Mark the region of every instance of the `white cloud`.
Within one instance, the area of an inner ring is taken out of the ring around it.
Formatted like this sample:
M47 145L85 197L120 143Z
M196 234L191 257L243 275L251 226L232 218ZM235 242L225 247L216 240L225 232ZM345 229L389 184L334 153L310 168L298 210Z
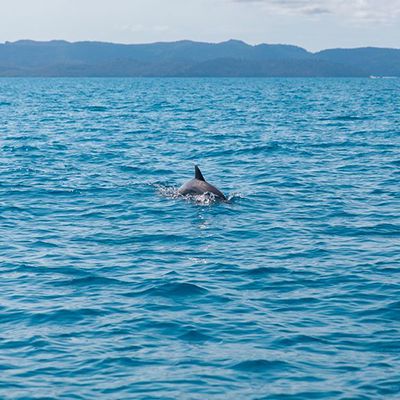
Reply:
M233 0L242 3L247 3L262 4L265 9L271 13L288 14L318 15L325 14L330 14L359 21L370 22L387 22L399 16L400 16L400 0Z

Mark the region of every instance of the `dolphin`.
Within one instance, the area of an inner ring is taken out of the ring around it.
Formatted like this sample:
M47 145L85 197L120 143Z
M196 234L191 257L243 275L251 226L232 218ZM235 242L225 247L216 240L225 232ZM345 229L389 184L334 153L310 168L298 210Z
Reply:
M208 193L214 194L218 199L227 200L225 196L222 192L212 185L207 182L204 178L198 166L196 164L195 169L195 178L189 181L183 185L178 189L178 193L182 195L190 195L188 194L196 195Z

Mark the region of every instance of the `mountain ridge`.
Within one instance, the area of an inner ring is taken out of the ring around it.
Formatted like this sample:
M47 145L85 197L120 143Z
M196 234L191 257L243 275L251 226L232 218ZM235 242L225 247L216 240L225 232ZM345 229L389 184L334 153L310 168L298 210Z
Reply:
M37 41L27 39L14 42L0 43L0 77L32 76L45 77L112 77L192 77L224 77L362 77L374 75L389 76L400 76L400 49L374 47L344 48L326 49L314 53L298 46L287 44L271 44L263 43L251 45L240 40L234 39L218 43L202 42L183 40L172 42L157 42L145 44L128 44L94 41L71 42L63 40Z

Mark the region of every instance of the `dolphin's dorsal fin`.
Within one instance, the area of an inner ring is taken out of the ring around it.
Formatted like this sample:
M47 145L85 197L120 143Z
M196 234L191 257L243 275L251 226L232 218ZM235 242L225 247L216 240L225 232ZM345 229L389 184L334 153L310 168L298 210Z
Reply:
M195 179L202 180L200 181L205 181L205 180L198 166L196 164L195 169Z

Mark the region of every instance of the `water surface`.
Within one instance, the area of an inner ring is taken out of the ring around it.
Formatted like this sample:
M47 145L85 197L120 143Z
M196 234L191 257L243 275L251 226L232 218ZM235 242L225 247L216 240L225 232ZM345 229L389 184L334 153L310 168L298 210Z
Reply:
M6 399L134 399L398 399L400 395L400 227L399 170L400 80L340 79L0 79L0 397ZM193 176L193 167L197 162L208 180L230 196L231 202L204 205L171 197L171 191Z

